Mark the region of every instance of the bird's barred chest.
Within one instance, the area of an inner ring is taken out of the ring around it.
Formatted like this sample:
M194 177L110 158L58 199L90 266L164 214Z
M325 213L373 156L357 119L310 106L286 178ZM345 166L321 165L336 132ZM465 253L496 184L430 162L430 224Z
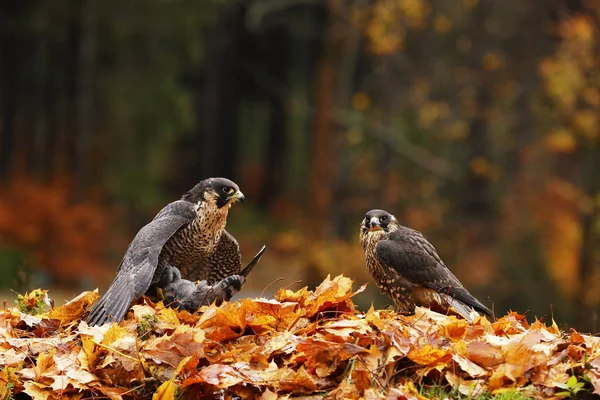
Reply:
M378 287L382 292L393 300L395 308L399 312L413 312L415 304L413 296L413 292L415 285L403 277L389 266L382 263L375 252L376 246L386 233L381 231L379 232L372 232L368 234L361 234L360 241L364 250L367 269L376 282Z
M169 240L165 245L161 253L159 263L172 265L180 269L185 276L185 271L195 268L202 264L202 260L212 254L215 250L220 240L226 225L227 214L228 208L212 210L201 206L196 217L193 221L179 229Z

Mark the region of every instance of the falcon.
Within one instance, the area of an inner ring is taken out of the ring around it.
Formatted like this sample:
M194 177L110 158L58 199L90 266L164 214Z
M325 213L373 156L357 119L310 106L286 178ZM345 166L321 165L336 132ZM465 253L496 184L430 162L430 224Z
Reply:
M223 298L228 299L226 286L234 283L235 279L225 280L228 276L240 274L242 260L237 240L225 230L230 205L244 200L244 196L236 183L224 178L209 178L198 183L178 200L165 206L150 223L141 228L129 246L117 271L117 275L106 293L92 310L85 320L91 325L101 325L109 321L120 322L123 318L133 300L145 294L152 296L160 289L166 287L182 277L186 280L199 282L191 293L184 292L191 295L196 289L218 294ZM173 267L177 269L180 275L172 272Z
M455 312L469 321L473 321L472 312L474 311L492 316L490 310L469 293L455 276L445 265L438 255L435 248L420 232L401 225L393 215L383 210L375 209L366 213L360 227L360 242L364 250L367 269L374 279L382 292L391 298L397 311L403 313L413 313L416 305L424 306L445 314Z

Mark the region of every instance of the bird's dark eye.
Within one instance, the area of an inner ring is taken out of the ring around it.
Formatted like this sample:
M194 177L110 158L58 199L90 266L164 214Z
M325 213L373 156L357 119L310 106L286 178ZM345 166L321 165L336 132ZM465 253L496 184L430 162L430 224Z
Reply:
M388 221L388 217L387 216L383 216L381 217L380 218L380 222L385 223Z
M224 193L228 194L232 194L234 191L234 189L230 187L224 187L223 190Z

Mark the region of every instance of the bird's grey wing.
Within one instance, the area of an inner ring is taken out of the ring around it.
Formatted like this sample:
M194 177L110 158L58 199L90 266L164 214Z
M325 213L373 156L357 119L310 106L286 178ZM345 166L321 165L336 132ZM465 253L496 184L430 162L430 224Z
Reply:
M375 252L382 262L392 267L405 278L424 287L428 287L448 296L449 303L453 303L453 299L457 300L491 316L491 311L468 292L456 277L444 264L438 255L433 245L426 240L419 232L406 228L402 230L393 232L387 235L387 238L382 240L376 245ZM461 304L455 306L460 312Z
M207 255L196 265L189 271L184 272L184 278L195 281L206 280L209 285L213 285L228 276L232 275L239 274L242 267L242 258L238 242L231 234L224 230L219 242L212 253Z
M176 231L195 218L194 204L181 200L169 204L159 212L153 220L139 231L128 248L118 269L116 277L106 293L85 320L91 325L101 325L110 320L120 322L124 316L132 300L141 296L149 287L158 263L160 253L164 245Z

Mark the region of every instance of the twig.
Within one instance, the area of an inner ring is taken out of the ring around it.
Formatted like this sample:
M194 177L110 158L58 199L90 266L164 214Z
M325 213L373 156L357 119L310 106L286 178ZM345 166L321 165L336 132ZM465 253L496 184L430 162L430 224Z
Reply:
M123 353L109 346L105 345L104 345L93 340L92 339L92 343L118 354L126 358L128 358L134 361L139 362L141 361L138 359Z
M264 292L271 286L277 282L283 280L283 277L279 277L267 285L262 291L260 295L261 299L264 295Z

